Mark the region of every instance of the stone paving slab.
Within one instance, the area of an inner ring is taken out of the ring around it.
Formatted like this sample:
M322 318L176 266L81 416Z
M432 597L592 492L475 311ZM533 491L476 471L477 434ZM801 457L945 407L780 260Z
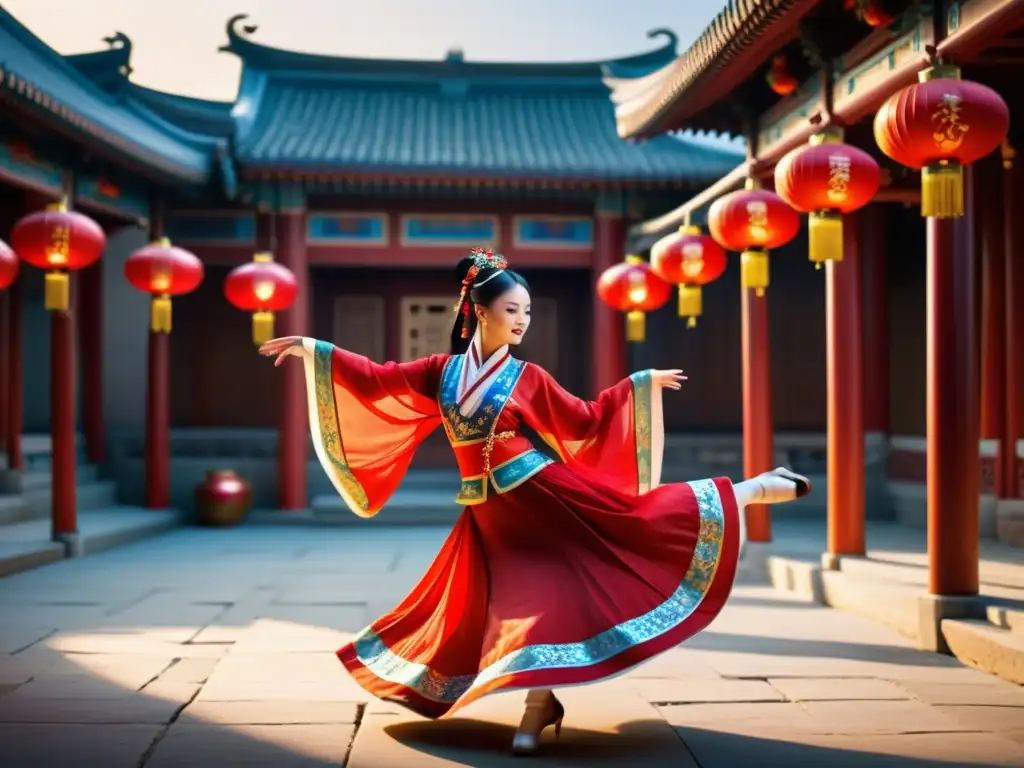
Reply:
M0 581L0 765L59 765L144 766L205 765L347 765L365 768L523 765L508 750L522 707L523 692L486 697L450 720L430 722L366 694L346 673L333 652L374 616L400 602L448 533L438 529L362 529L355 525L343 531L285 529L182 530L87 558L68 560ZM866 619L799 602L761 586L738 586L725 610L705 632L624 676L600 684L557 691L568 711L560 740L546 730L543 751L531 764L567 766L853 766L1024 765L1024 690L962 665L954 659L916 651L908 640Z
M175 723L157 744L145 764L147 768L194 768L198 765L281 768L312 768L316 766L343 766L353 737L354 726L334 724L268 725L244 725L220 726L180 724Z

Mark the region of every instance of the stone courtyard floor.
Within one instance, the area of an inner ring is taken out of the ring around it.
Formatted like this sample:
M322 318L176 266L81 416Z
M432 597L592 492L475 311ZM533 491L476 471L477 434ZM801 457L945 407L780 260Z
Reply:
M429 723L368 697L350 679L332 653L345 639L404 596L437 551L447 531L439 528L250 528L227 530L182 529L121 548L0 579L0 764L5 768L45 766L105 767L349 765L354 768L523 765L506 754L524 695L510 694L485 698L451 721ZM622 678L558 693L568 708L561 740L545 735L546 754L531 761L538 766L822 767L1024 766L1024 689L962 666L951 658L916 651L899 635L854 615L789 600L762 586L740 584L722 615L703 634Z

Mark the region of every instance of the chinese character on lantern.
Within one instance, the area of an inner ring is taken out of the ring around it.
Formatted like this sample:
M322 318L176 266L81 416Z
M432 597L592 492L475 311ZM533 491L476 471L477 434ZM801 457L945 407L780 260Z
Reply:
M11 234L11 244L20 259L33 266L46 270L44 300L46 310L65 311L69 308L69 272L90 266L100 258L106 245L105 234L99 224L81 213L69 211L66 201L47 206L46 210L27 215L16 224Z
M983 85L960 79L960 70L955 66L938 65L921 72L919 83L904 88L885 101L874 117L874 136L881 151L900 164L922 172L922 217L949 218L962 216L964 212L962 167L977 161L999 147L1009 130L1009 110L1002 98L993 90Z
M170 333L172 326L171 296L182 295L192 292L202 283L205 268L199 258L187 251L173 246L167 238L163 238L134 252L126 262L124 270L126 279L135 288L153 296L151 308L151 331Z
M270 340L274 333L274 313L288 309L296 298L298 287L295 275L287 268L273 261L272 255L268 253L257 253L251 262L236 268L228 275L224 288L226 297L231 304L241 310L253 313L253 340L258 345Z
M819 268L824 261L842 259L843 247L842 216L867 205L877 192L881 182L881 171L877 162L866 152L842 142L842 129L828 128L811 138L810 144L793 150L781 159L775 169L775 186L778 194L792 209L809 214L809 258Z
M700 227L685 225L680 230L661 239L651 248L651 267L657 275L667 282L678 284L678 316L688 318L688 327L695 327L697 317L702 314L702 286L719 278L726 268L726 257L723 249L710 237L702 233Z
M758 297L762 296L769 283L769 268L768 251L782 246L791 241L799 231L800 224L799 215L776 194L759 188L755 180L748 178L745 189L721 197L711 205L708 215L708 227L711 235L725 250L741 251L741 283L744 288L754 288Z
M5 289L15 282L19 269L19 262L17 257L13 250L4 241L0 240L0 290Z
M636 256L627 256L625 261L606 269L598 279L597 288L598 297L606 304L619 311L627 313L626 328L627 342L642 342L645 337L645 313L660 308L668 301L672 287L656 275L648 264Z

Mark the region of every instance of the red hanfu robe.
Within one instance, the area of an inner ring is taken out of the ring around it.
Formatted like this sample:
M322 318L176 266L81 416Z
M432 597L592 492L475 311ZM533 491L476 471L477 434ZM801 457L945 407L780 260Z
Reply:
M732 588L740 542L738 510L730 481L722 478L659 486L662 445L661 393L647 371L634 374L587 403L566 392L543 369L505 354L488 362L469 392L465 367L475 365L476 357L437 355L408 363L380 365L324 342L305 340L311 427L318 459L351 511L362 516L376 515L399 484L419 443L441 422L454 448L462 477L457 501L467 506L428 571L396 609L379 618L336 653L364 689L428 717L445 717L488 692L518 688L555 688L592 682L624 671L684 641L708 625L720 611ZM554 448L562 461L554 461L533 448L517 428L526 422Z

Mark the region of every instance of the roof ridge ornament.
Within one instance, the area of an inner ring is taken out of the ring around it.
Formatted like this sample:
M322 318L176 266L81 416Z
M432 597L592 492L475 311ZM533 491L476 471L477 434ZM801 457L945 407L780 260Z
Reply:
M674 55L677 50L678 44L678 35L670 28L660 27L647 31L646 36L651 39L662 37L666 38L666 42L662 49L672 49Z
M236 42L245 40L257 31L259 27L255 24L247 24L240 27L240 23L250 18L249 14L243 13L232 16L227 22L226 27L226 31L229 41L227 45L221 48L222 51L229 51L233 50L233 46Z

